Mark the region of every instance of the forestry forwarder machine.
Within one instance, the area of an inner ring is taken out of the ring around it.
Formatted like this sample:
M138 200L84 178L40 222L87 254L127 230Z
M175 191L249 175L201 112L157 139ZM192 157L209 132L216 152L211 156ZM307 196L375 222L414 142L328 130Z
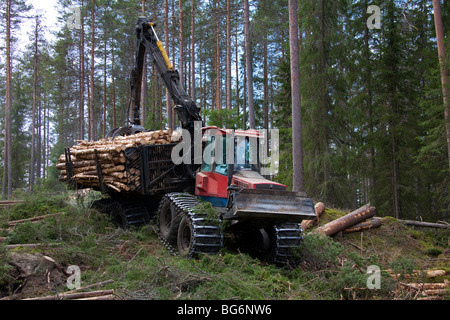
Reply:
M191 164L175 164L171 159L171 152L176 144L150 145L129 148L125 150L128 192L116 192L99 188L109 196L95 202L94 207L101 211L112 215L114 220L123 228L148 223L151 215L156 211L159 238L172 253L187 258L195 257L200 253L217 254L224 244L224 231L237 241L241 249L278 265L291 265L295 261L292 249L299 246L304 236L299 223L304 219L313 219L315 214L313 201L301 193L287 191L284 185L268 180L259 173L261 166L258 158L255 164L250 163L248 155L251 145L248 138L252 137L259 140L260 134L257 130L236 130L232 137L235 150L244 150L243 163L225 164L215 161L211 164L194 164L193 151L191 157ZM199 122L203 125L199 107L186 93L181 83L178 71L174 69L160 40L155 31L155 25L144 17L139 17L136 26L137 42L135 56L135 62L131 75L131 98L128 113L132 110L133 120L130 125L114 129L108 134L108 138L135 134L146 130L141 126L140 111L140 103L142 75L146 51L151 54L152 60L165 84L175 105L175 110L182 127L194 137L194 124ZM231 138L227 134L230 130L213 127L202 127L202 133L212 128L224 136L224 141ZM212 137L202 140L202 151L213 141ZM214 212L211 215L211 207L206 208L204 201L211 203ZM194 151L194 138L190 147Z

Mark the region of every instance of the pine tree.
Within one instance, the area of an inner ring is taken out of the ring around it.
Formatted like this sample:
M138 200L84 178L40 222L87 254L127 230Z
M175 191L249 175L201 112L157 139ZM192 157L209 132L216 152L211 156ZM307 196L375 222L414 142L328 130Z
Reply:
M12 114L13 100L12 81L13 67L11 43L14 29L20 26L19 22L20 22L19 16L29 11L30 7L22 0L8 0L3 3L1 8L6 26L5 25L6 61L5 107L5 122L4 165L3 170L2 193L2 198L10 198L12 194L12 144L13 142L11 133L12 127Z
M244 4L243 9L244 19L245 55L246 81L247 88L248 108L249 123L250 129L256 129L255 111L253 89L253 78L252 55L251 38L250 21L249 2L248 0L244 0L243 3Z
M297 0L289 0L289 18L290 50L291 82L292 110L292 139L293 161L293 191L301 192L305 191L303 171L303 160L302 137L301 103L300 90L299 56L298 31L298 21L297 17L298 13L297 4Z
M441 11L440 4L440 0L433 0L434 17L437 43L439 60L440 66L441 80L443 96L445 123L446 132L447 148L449 167L450 169L450 90L449 86L450 86L447 58L445 50L445 41L443 28Z

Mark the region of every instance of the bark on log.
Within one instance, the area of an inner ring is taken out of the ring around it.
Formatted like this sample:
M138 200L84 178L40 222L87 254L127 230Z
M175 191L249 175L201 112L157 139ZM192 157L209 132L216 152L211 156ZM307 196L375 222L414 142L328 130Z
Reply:
M76 300L96 300L94 301L101 300L115 300L115 296L112 294L110 295L95 296L93 297L83 298L73 299Z
M37 221L42 220L49 217L57 216L63 213L64 212L58 212L60 213L56 213L40 216L38 216L26 219L22 219L10 221L7 223L11 226L15 226L17 224L28 222Z
M320 216L324 213L325 209L325 205L321 202L317 202L315 206L316 218L311 220L305 220L301 222L301 226L302 230L306 230L307 229L315 223L318 223L319 221Z
M420 290L443 290L449 287L450 285L450 281L446 280L442 283L400 283L400 285L401 285L415 289Z
M354 225L374 216L376 213L376 208L367 204L352 212L346 215L328 223L323 226L316 229L315 232L329 236L331 236Z
M92 284L69 291L65 292L65 294L69 294L74 293L78 291L89 289L95 287L101 287L106 285L107 284L113 283L114 281L113 279L109 279L109 280L104 281Z
M419 277L425 276L428 278L433 278L438 276L442 276L446 275L446 271L444 270L427 270L423 271L419 270L413 270L411 274L399 274L395 273L392 269L387 269L389 270L385 270L392 278L397 279L403 276L406 279L410 279L408 278L414 277L421 276Z
M0 205L12 205L17 204L23 202L23 200L2 200L1 202L0 200Z
M354 225L348 228L343 230L343 233L347 233L358 232L374 228L378 228L382 225L382 221L381 218L376 217L362 222Z
M85 292L66 294L62 294L50 296L39 297L24 299L22 300L64 300L75 299L92 297L108 295L112 295L114 294L114 290L100 290L98 291Z
M143 132L133 135L116 137L114 140L110 139L106 140L90 141L79 140L77 145L70 148L71 161L73 170L71 180L81 186L86 187L99 187L98 166L97 158L100 162L100 166L102 171L102 181L107 187L119 192L131 190L127 184L127 174L125 166L126 160L124 152L127 148L143 145L163 144L167 144L171 141L179 141L181 138L171 139L177 134L171 130L159 130L157 131ZM68 181L68 174L66 166L66 159L65 155L61 155L56 167L60 172L59 181Z
M448 295L450 292L450 290L448 289L430 289L428 290L423 290L423 294L427 296L433 296Z
M408 220L397 220L407 225L415 226L420 227L442 228L448 229L449 227L450 229L450 225L437 223L424 222L420 221Z
M44 247L57 246L62 245L59 243L35 243L31 244L14 244L4 246L9 250L14 249L18 247L31 248Z
M106 186L114 190L115 191L120 193L121 192L123 191L121 189L117 187L112 184L108 183L106 183Z

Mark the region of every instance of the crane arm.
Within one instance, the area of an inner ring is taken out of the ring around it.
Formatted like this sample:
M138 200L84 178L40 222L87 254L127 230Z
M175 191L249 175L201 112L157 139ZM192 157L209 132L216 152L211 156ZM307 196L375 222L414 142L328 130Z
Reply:
M200 114L200 109L192 99L187 94L181 83L178 71L174 69L163 46L156 33L154 27L154 23L150 22L146 17L140 17L137 22L136 29L136 34L137 40L135 62L131 76L131 105L133 112L133 120L131 124L141 126L140 111L140 101L142 81L142 75L146 50L151 54L153 62L165 84L175 104L175 110L181 123L182 128L192 132L194 125L194 121L202 121Z

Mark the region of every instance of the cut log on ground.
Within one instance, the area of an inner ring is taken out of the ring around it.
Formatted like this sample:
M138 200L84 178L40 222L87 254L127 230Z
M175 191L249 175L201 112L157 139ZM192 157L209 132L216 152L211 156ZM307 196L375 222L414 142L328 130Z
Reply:
M419 227L423 227L438 228L450 229L450 225L446 224L436 223L424 222L420 221L408 220L397 220L406 225L407 225Z
M450 287L450 281L446 280L442 283L400 283L400 285L411 288L421 290L443 290Z
M4 246L9 250L14 249L19 247L28 248L48 247L55 246L59 246L62 244L60 243L32 243L30 244L14 244Z
M382 219L377 217L375 217L356 224L348 228L343 230L343 234L344 233L361 232L362 231L374 228L379 228L382 224Z
M82 287L69 291L65 292L65 294L75 293L75 292L84 290L89 289L95 287L101 287L114 282L114 280L110 279L108 280L92 284Z
M369 218L373 217L376 213L376 208L367 204L352 212L346 215L328 223L323 226L316 229L315 232L329 236L332 236L339 232L348 228Z
M8 224L13 227L15 225L27 222L34 222L38 221L51 217L57 216L62 214L64 212L58 212L60 213L56 213L40 216L32 217L32 218L9 221Z
M114 294L114 290L101 290L97 291L85 292L66 294L64 293L56 295L50 296L39 297L23 299L26 300L66 300L77 299L86 298L97 297L101 296L112 295Z
M73 299L76 300L115 300L115 295L111 294L112 295L104 295L92 297L85 298Z
M23 200L2 200L4 201L0 201L0 210L5 209L6 209L10 208L19 203L23 202Z
M400 279L398 278L402 277L406 279L410 279L413 277L420 277L424 276L428 278L432 278L440 276L445 276L447 271L438 269L439 270L427 270L423 271L419 270L413 270L411 274L398 274L393 270L389 269L384 271L390 274L389 275L395 279Z
M325 206L322 202L318 202L315 206L316 218L311 220L306 220L302 221L301 226L302 230L306 230L307 229L315 223L318 223L319 221L320 216L324 213L325 209Z

